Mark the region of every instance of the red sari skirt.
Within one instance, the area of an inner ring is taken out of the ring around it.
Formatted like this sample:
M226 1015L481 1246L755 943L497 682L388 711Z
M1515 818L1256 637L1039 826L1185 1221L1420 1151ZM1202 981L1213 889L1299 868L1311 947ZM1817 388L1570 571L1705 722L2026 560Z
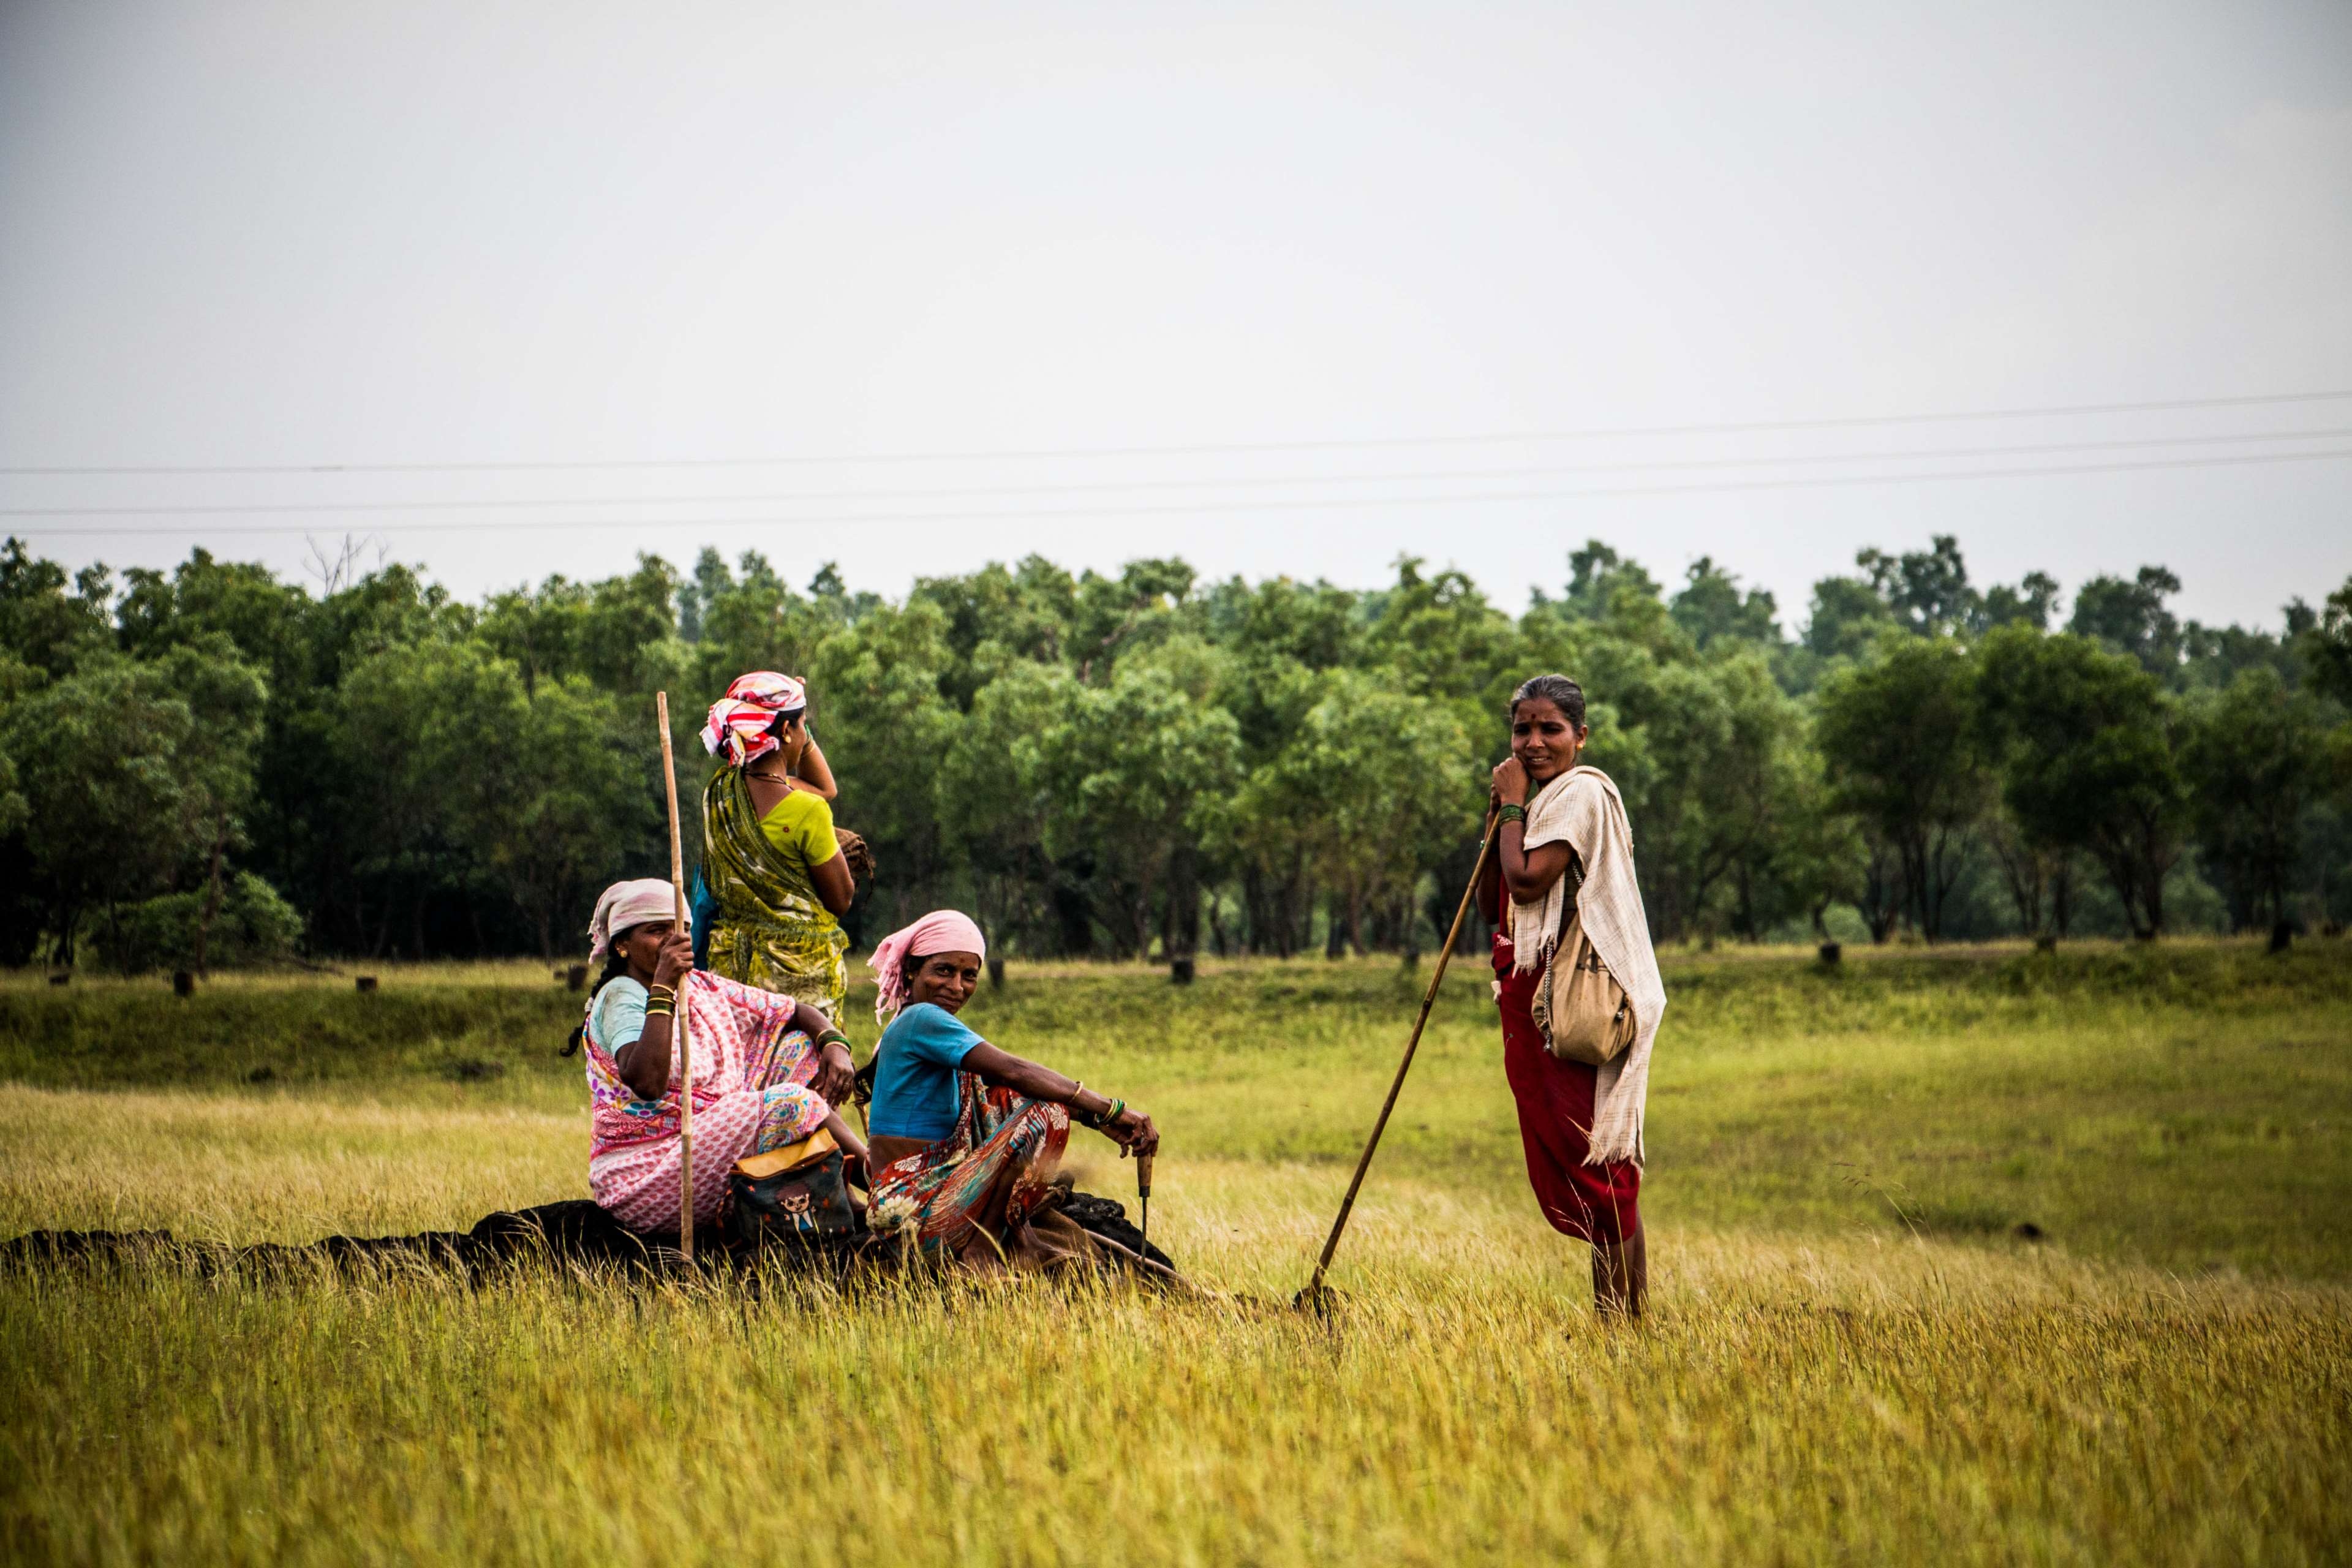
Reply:
M1529 1011L1540 971L1514 973L1514 946L1507 935L1494 939L1493 961L1504 1040L1506 1074L1516 1101L1529 1179L1544 1217L1559 1233L1588 1241L1617 1242L1637 1231L1640 1167L1629 1160L1587 1164L1596 1092L1597 1068L1556 1058L1549 1053Z

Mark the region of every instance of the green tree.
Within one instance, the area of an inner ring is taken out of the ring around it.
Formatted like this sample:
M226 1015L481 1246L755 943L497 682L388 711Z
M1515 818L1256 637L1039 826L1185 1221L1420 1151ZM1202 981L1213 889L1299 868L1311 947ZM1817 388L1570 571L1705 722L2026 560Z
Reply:
M2013 625L2024 626L2037 632L2048 631L2061 592L2058 581L2044 573L2029 573L2016 586L1996 585L1985 592L1979 630L1989 630Z
M2186 786L2178 763L2177 714L2157 681L2135 658L2108 652L2077 635L2042 637L2021 626L1989 635L1980 652L1978 708L1982 742L2000 761L2003 797L2024 834L2037 846L2087 853L2104 870L2136 935L2153 938L2164 929L2163 882L2181 853L2189 816Z
M2347 707L2352 707L2352 576L2329 596L2316 624L2303 639L2313 681L2318 689Z
M911 919L941 892L941 879L953 867L934 810L933 776L954 746L963 717L942 692L954 663L946 640L947 618L936 604L917 600L901 607L878 609L824 638L811 656L811 721L844 788L837 819L869 838L880 869L876 896L894 906L887 920Z
M972 884L975 915L988 939L992 978L1000 981L1009 951L1031 934L1051 936L1051 894L1064 875L1045 848L1052 805L1045 740L1074 717L1084 693L1074 679L1055 666L1019 660L979 690L968 717L960 724L934 778L935 808L945 849L960 860Z
M2203 696L2190 706L2182 727L2181 768L2193 804L2192 817L2204 864L2227 900L2234 924L2242 930L2264 916L2274 929L2287 924L2289 894L2301 860L2302 829L2306 812L2326 785L2328 770L2326 714L2316 697L2290 691L2275 669L2257 668L2242 671L2224 692Z
M1382 914L1402 932L1407 953L1416 951L1414 896L1420 879L1464 839L1475 837L1484 795L1478 760L1451 710L1413 698L1370 672L1334 671L1316 681L1318 696L1281 752L1248 778L1236 806L1259 847L1282 854L1277 839L1294 841L1335 897L1334 921L1361 953L1367 914Z
M1207 692L1167 678L1168 671L1141 660L1122 668L1108 687L1089 687L1049 733L1044 746L1052 806L1045 842L1057 859L1085 865L1089 905L1120 955L1142 955L1159 931L1171 963L1190 960L1198 948L1198 871L1204 841L1214 837L1213 806L1239 784L1239 735L1234 720L1207 700Z
M1671 603L1673 618L1702 653L1719 640L1741 641L1777 647L1782 641L1774 595L1759 587L1741 591L1738 577L1716 566L1711 557L1702 556L1688 567L1685 585Z
M1983 613L1982 601L1969 584L1964 560L1954 535L1935 535L1929 551L1891 555L1872 548L1860 552L1856 558L1876 595L1903 628L1922 637L1947 637L1978 625Z
M1621 592L1629 592L1637 599L1660 600L1660 585L1639 563L1626 560L1618 552L1600 540L1592 539L1568 557L1571 575L1561 600L1549 600L1539 588L1533 594L1533 607L1568 621L1598 620L1609 617Z
M1808 620L1801 639L1804 647L1820 660L1858 660L1868 657L1880 636L1899 626L1897 619L1879 590L1867 581L1847 577L1829 577L1814 584Z
M30 868L43 893L60 960L71 963L76 935L87 913L117 925L127 907L187 882L236 816L251 778L251 752L266 689L260 675L218 639L146 662L102 652L11 704L0 722L0 745L10 760L33 831L27 837Z
M111 596L111 575L102 564L88 567L70 579L59 564L28 555L21 541L12 536L0 542L0 647L25 664L51 677L66 674L82 658L110 647L109 607Z
M1895 852L1910 909L1922 934L1932 942L1942 935L1945 905L1988 799L1990 778L1979 750L1974 681L1968 654L1948 642L1916 639L1889 644L1878 663L1843 671L1826 685L1820 699L1819 742L1838 802L1862 820L1865 831Z
M2179 667L2182 634L2179 624L2164 601L2181 589L2179 579L2166 567L2144 565L2131 581L2104 575L2088 580L2078 592L2067 631L2135 658L2150 674L2168 679Z

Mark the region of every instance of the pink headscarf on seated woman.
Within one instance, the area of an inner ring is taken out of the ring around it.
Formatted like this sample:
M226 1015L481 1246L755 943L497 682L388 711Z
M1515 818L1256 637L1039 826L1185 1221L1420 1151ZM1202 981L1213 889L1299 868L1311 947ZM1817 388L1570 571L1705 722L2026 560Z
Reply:
M879 993L876 1011L877 1021L887 1024L907 1003L906 960L944 952L971 952L985 961L986 940L975 921L954 910L938 910L887 936L877 945L868 962L877 977Z
M648 878L622 881L610 886L598 900L589 930L592 944L591 962L603 959L610 950L613 938L640 924L659 921L675 921L677 917L676 893L672 883L664 879Z

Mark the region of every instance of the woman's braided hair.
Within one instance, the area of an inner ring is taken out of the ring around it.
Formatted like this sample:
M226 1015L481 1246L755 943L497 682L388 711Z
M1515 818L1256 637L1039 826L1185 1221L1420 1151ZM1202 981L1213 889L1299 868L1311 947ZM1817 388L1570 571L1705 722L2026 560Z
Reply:
M1513 714L1522 701L1537 699L1551 701L1572 726L1581 729L1586 725L1585 695L1580 684L1571 679L1560 674L1543 674L1529 679L1519 685L1511 695L1510 708Z
M625 931L615 937L613 949L608 954L603 970L589 993L588 1006L593 1007L596 994L608 984L626 973L627 963L618 947L618 941L630 932ZM580 1049L585 1036L586 1016L584 1008L581 1024L575 1026L560 1054L567 1058Z

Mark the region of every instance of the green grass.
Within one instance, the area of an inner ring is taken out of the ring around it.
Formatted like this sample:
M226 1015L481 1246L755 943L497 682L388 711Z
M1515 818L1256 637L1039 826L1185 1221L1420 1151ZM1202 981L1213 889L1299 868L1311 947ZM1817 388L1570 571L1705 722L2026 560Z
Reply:
M1586 1310L1581 1252L1543 1229L1526 1194L1482 970L1457 966L1339 1261L1349 1307L1332 1325L1276 1310L1055 1287L656 1288L533 1271L474 1289L411 1273L267 1284L196 1277L163 1258L88 1274L0 1276L0 1535L11 1561L1107 1563L1537 1562L2337 1562L2352 1534L2352 951L2326 942L2273 961L2239 943L1861 955L1833 973L1792 954L1676 955L1649 1119L1655 1310L1639 1331L1599 1327ZM433 1228L585 1190L579 1065L552 1056L578 1000L523 966L386 973L372 997L332 977L223 982L183 1004L154 982L1 986L0 1236L37 1226L162 1226L224 1241ZM1188 992L1140 969L1024 968L970 1013L984 1034L1143 1100L1167 1129L1152 1226L1197 1279L1245 1298L1283 1299L1300 1283L1400 1047L1420 983L1385 961L1215 965ZM1117 1194L1132 1177L1081 1141L1081 1180ZM499 1077L452 1078L457 1061L497 1064Z
M1677 1225L1836 1235L1854 1228L1975 1237L2032 1224L2068 1251L2189 1271L2219 1268L2309 1279L2352 1279L2352 943L2315 943L2274 959L2247 942L2084 946L2049 954L2001 950L1865 953L1833 971L1789 953L1677 957L1667 963L1672 1002L1654 1074L1645 1213ZM176 1088L267 1097L291 1093L455 1110L488 1105L575 1112L583 1101L579 1063L555 1055L580 1003L535 964L386 972L383 990L362 996L343 978L229 982L176 1002L159 982L0 985L0 1079L61 1089ZM1426 978L1388 960L1211 965L1197 985L1180 990L1149 969L1078 965L1014 968L1008 986L979 994L967 1015L990 1037L1143 1101L1163 1123L1171 1153L1313 1163L1353 1161ZM1385 1147L1382 1168L1479 1193L1520 1183L1517 1126L1502 1077L1485 964L1455 963ZM870 990L852 994L850 1026L865 1046L873 1038Z

